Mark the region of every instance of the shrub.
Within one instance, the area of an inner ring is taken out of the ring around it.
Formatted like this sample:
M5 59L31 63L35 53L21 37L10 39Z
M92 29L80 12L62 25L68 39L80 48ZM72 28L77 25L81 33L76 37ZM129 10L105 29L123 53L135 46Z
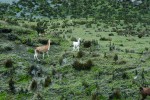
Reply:
M23 38L22 43L28 45L29 46L33 46L34 45L31 39L29 38L25 39L24 40Z
M104 58L107 58L107 55L106 54L108 53L104 52Z
M5 63L5 67L8 68L14 67L13 66L13 61L11 59L7 59Z
M77 54L77 58L82 58L84 54L84 53L81 49Z
M115 62L118 60L118 56L119 55L115 54L114 58L113 58Z
M89 59L86 63L83 64L86 69L90 69L93 64L92 60Z
M84 88L88 88L89 86L89 85L85 80L83 81L82 82L82 86L84 86Z
M145 47L145 51L148 51L150 49L147 47Z
M71 41L77 41L77 40L74 36L73 38L72 36Z
M30 29L22 28L16 28L14 31L14 33L16 33L20 35L21 34L32 34L36 33L36 32Z
M38 70L36 66L34 65L30 66L32 67L28 67L28 73L29 75L33 76L35 75L31 72L33 71L37 71Z
M138 37L141 38L145 35L142 34L138 34Z
M4 49L7 51L11 51L12 49L12 47L8 46L7 45Z
M73 68L75 68L77 70L90 70L93 65L93 64L92 60L89 60L84 63L82 63L76 60L77 61L74 61L73 65L72 63Z
M87 28L92 28L92 27L91 23L88 23L84 26Z
M123 64L125 64L128 63L124 60L122 60L117 63L121 65Z
M92 93L92 100L101 100L99 94L97 90L96 92Z
M52 69L52 75L54 76L57 72L55 69Z
M100 40L103 41L112 41L112 38L101 37Z
M48 87L49 86L51 82L51 78L48 76L45 78L44 87Z
M19 40L19 37L17 35L10 33L7 35L7 39L12 41Z
M121 100L121 95L120 90L116 89L117 90L114 90L112 94L109 96L109 100L113 100L116 99L114 100L118 99Z
M34 25L29 26L32 28L30 29L36 30L36 26Z
M59 60L59 64L62 65L63 61L63 57L60 57Z
M122 73L122 78L125 79L129 79L129 77L127 73L125 72Z
M83 45L86 49L87 48L91 47L91 41L84 41Z
M44 44L44 45L48 43L48 39L40 38L38 40L39 43Z
M80 64L80 62L76 60L77 61L74 61L73 65L72 63L73 68L77 69L78 70L84 69L82 68L83 66L81 62Z
M36 90L37 88L37 81L33 80L30 86L30 90Z
M65 32L72 33L72 29L70 29Z
M30 53L34 53L34 49L33 48L29 48L26 50Z
M114 34L112 33L107 34L110 36L114 36Z
M93 43L91 44L95 46L98 45L98 41L93 39L91 43Z
M12 29L2 28L0 28L0 33L11 33L12 31Z
M0 44L0 51L3 52L9 51L13 50L13 47L11 43L2 43L4 44Z
M46 32L45 31L46 28L47 30L47 22L38 22L36 28L35 28L38 34ZM52 27L53 29L53 26Z
M22 26L26 28L27 28L31 27L27 24L23 24Z
M32 99L35 100L43 100L42 95L38 92L39 93L35 93Z
M14 84L15 83L12 79L12 77L9 81L9 88L12 93L16 92L15 91L15 87Z
M8 22L10 24L15 25L19 25L17 21L18 20L12 19L7 19L6 22Z

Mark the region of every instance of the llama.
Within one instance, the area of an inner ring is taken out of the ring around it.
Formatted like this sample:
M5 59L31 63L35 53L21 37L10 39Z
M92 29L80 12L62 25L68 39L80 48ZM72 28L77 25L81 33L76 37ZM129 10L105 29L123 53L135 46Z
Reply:
M141 100L147 99L145 98L148 96L150 96L150 88L146 87L145 88L141 87L139 88L140 90L140 94L142 95L142 99Z
M43 46L37 47L36 48L34 51L35 51L34 55L34 59L38 59L36 60L40 61L38 58L38 53L43 53L43 58L44 60L44 55L46 52L49 58L48 52L50 48L50 42L51 42L49 38L48 43L48 44Z
M79 52L80 40L82 39L79 38L77 42L73 41L73 51L75 51L77 49Z

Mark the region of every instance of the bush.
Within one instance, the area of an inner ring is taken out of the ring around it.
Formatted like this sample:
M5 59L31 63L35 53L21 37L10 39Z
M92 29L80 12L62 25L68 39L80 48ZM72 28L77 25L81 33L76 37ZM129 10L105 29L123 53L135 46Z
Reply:
M110 36L114 36L114 34L112 33L107 34Z
M2 28L0 28L0 33L11 33L12 31L12 29Z
M103 41L112 41L112 38L101 37L100 40Z
M125 79L129 79L129 77L127 73L125 72L122 73L122 78Z
M26 50L30 53L34 53L34 49L33 48L29 48Z
M39 37L38 42L44 45L48 43L48 39L40 38Z
M116 89L117 90L114 90L112 94L109 96L109 100L115 100L113 99L117 100L115 99L121 100L121 95L120 90Z
M101 100L100 97L99 93L98 92L97 90L96 92L92 93L92 100Z
M84 88L88 88L89 86L89 85L85 80L82 82L82 86L84 86Z
M20 35L23 34L34 34L36 32L30 29L22 28L16 28L15 30L14 28L14 33L16 33Z
M30 86L30 90L36 90L37 88L37 82L34 80L33 80Z
M10 33L7 35L7 39L12 41L19 40L20 40L18 36L19 35L17 35Z
M118 60L118 56L119 55L115 54L114 58L113 58L115 62Z
M13 47L11 43L2 43L4 44L0 44L0 51L3 52L9 51L13 50Z
M14 84L15 83L12 79L12 77L9 81L9 88L12 93L16 92L15 91L15 87Z
M73 68L75 68L77 70L90 70L93 65L93 64L92 60L89 60L84 63L82 63L76 60L77 61L74 61L73 65L72 63Z
M86 49L87 48L91 47L91 41L84 41L83 45Z
M22 43L27 45L30 46L34 46L33 41L29 38L25 39L22 39L21 41Z
M70 29L65 32L72 33L72 29Z
M17 21L18 20L12 19L7 19L6 22L8 22L10 24L15 25L19 25Z
M81 49L77 54L77 58L82 58L84 54L84 53Z
M59 65L62 65L63 61L63 57L60 57L59 60Z
M33 71L37 71L38 70L36 66L34 65L30 66L32 67L28 67L28 73L29 75L33 76L35 75L31 72Z
M38 22L36 28L35 28L38 34L46 32L45 31L46 28L47 30L47 22ZM53 29L53 26L52 27Z
M54 69L52 69L52 74L53 76L57 74L57 71Z
M77 41L77 40L74 36L73 38L72 36L71 41Z
M13 61L11 59L7 59L9 60L6 60L5 65L6 68L10 68L13 67Z
M125 64L128 63L124 60L122 60L117 63L121 65L123 64Z
M91 23L88 23L84 26L87 28L92 28L92 27Z
M138 34L138 37L141 38L145 35L142 34Z
M98 45L98 41L93 39L91 43L93 43L91 44L95 46Z
M45 78L44 87L48 87L49 86L51 82L51 78L48 76Z

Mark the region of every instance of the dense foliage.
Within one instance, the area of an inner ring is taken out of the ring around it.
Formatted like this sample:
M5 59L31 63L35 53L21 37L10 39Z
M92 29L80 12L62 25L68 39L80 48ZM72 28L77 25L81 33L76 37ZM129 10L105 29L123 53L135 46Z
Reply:
M5 11L7 9L9 14L16 14L17 16L24 17L34 18L36 16L43 16L51 18L64 18L68 17L79 18L86 18L93 17L97 19L117 19L130 21L134 21L144 20L148 19L148 17L150 13L150 1L148 0L144 0L141 4L137 5L132 2L128 0L121 1L113 0L109 1L111 0L30 0L26 1L22 0L17 1L19 2L13 2L12 5L8 6L8 4L1 4L0 9L6 9L1 11Z

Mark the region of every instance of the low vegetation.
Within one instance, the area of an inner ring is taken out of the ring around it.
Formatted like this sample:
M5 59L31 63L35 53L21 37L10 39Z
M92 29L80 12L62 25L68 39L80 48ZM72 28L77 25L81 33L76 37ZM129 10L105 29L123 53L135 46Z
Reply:
M51 6L49 6L50 2L44 1L36 1L32 0L27 3L23 0L19 0L19 2L13 2L12 5L6 3L0 3L1 14L0 15L0 90L0 100L10 99L17 100L31 99L36 100L50 100L77 100L75 99L84 100L136 100L140 99L145 100L149 100L150 96L144 91L149 91L150 83L149 75L150 71L149 65L150 55L150 41L149 37L150 35L149 2L148 0L142 1L141 4L136 5L137 2L126 1L94 0L84 0L75 1L69 0L68 2L60 0L51 0ZM43 52L48 52L49 56L43 57ZM46 45L50 38L50 48ZM43 49L43 45L47 47L47 49ZM33 58L38 56L39 60ZM16 14L20 14L20 16L16 17ZM40 50L35 48L40 46ZM77 48L73 47L77 45Z

